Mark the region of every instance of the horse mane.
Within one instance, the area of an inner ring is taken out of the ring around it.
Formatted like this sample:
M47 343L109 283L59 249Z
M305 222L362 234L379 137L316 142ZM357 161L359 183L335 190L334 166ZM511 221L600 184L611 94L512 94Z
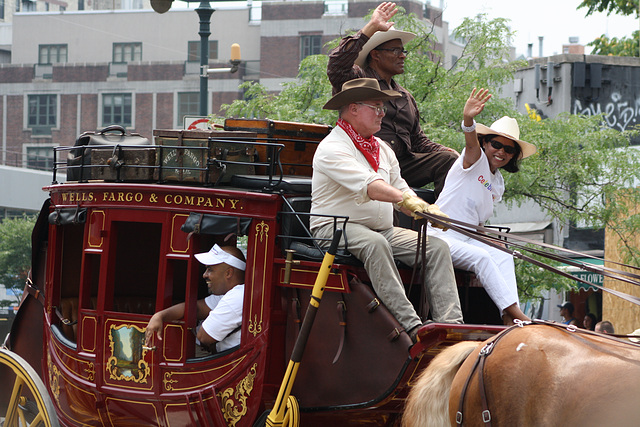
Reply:
M450 347L441 352L430 362L428 366L419 376L408 396L402 421L402 427L418 427L427 426L432 427L450 427L449 410L449 401L451 385L456 374L461 365L472 352L480 347L482 343L471 341L464 341Z

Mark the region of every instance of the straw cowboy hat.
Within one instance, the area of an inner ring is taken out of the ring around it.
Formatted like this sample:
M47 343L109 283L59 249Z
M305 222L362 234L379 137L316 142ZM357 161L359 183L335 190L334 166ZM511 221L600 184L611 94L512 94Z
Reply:
M638 343L640 343L640 329L636 329L635 331L631 333L628 339L633 342ZM636 339L635 337L636 335L637 337ZM632 337L633 335L634 337Z
M536 146L532 144L519 139L520 133L517 121L513 118L507 116L506 115L493 123L490 127L480 124L476 124L476 132L480 135L488 135L493 134L502 136L511 140L518 144L521 150L521 154L519 158L522 159L528 157L536 152Z
M396 30L392 27L386 31L378 31L365 43L355 62L355 64L362 68L365 66L367 57L371 51L382 44L392 40L399 39L403 42L404 45L417 36L414 33Z
M342 90L331 98L323 107L323 109L333 110L337 110L346 105L367 100L386 100L401 97L399 92L391 90L381 90L378 81L372 78L359 78L345 82L342 87Z

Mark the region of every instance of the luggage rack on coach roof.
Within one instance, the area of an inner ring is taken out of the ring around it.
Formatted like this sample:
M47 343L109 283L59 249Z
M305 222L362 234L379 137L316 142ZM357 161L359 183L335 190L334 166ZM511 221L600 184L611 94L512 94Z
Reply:
M225 130L154 130L155 144L138 136L126 135L122 128L117 129L123 133L115 139L98 138L79 138L74 147L55 147L54 152L53 180L56 184L62 171L66 171L66 180L76 182L102 181L194 185L211 186L228 185L235 186L237 181L243 186L258 189L274 190L280 186L285 176L296 185L308 189L308 178L311 174L311 162L317 144L330 130L330 126L301 124L268 120L255 120L235 119L230 122L233 126L225 126ZM295 130L279 129L286 124Z

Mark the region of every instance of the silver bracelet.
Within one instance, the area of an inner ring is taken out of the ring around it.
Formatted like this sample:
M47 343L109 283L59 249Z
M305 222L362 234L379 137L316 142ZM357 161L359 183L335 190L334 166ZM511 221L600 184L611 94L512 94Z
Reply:
M474 119L472 125L468 127L464 125L464 119L461 124L461 129L462 127L463 132L467 133L474 132L476 129L476 123Z

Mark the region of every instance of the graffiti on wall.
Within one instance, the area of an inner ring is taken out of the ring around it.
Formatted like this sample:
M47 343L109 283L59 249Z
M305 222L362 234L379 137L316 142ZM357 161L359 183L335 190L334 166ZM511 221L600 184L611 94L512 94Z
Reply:
M577 99L573 99L572 114L594 115L603 114L608 127L622 131L629 130L640 123L640 99L626 98L619 92L610 92L609 98L596 102L588 102Z

